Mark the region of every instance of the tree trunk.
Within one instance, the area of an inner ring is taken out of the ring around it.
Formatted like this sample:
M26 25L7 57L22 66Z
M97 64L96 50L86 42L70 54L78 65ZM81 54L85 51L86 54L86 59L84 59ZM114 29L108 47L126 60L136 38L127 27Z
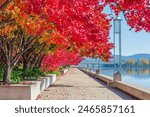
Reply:
M27 68L27 62L25 57L23 57L23 70L24 72Z
M45 55L46 54L42 55L38 61L37 66L35 67L40 68L43 60L45 56Z
M6 83L10 83L11 79L10 81L11 78L12 68L10 65L7 65L5 68L3 78L3 82Z
M36 55L35 53L31 64L31 69L38 68L36 66L38 61L40 57L40 54Z
M25 52L22 57L23 57L23 70L22 70L24 74L28 68L29 70L29 61L27 61L27 56L26 58ZM22 77L23 79L27 79L26 78L23 74Z

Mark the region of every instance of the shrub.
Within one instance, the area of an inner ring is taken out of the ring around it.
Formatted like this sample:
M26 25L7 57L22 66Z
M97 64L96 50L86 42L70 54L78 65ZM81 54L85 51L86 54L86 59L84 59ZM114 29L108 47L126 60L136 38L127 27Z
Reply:
M11 83L20 83L18 82L22 81L22 71L18 69L14 69L11 74ZM0 65L0 81L2 81L4 70L2 65Z
M3 74L4 73L2 65L0 65L0 82L2 80Z
M30 69L26 69L28 70L23 71L23 78L28 79L37 79L41 76L45 76L47 74L40 69L32 69L34 70Z
M59 69L62 70L70 68L70 65L66 65L68 66L63 66Z
M28 69L24 71L22 71L22 67L18 67L14 69L13 68L11 75L11 83L18 83L22 81L24 80L22 79L31 80L37 79L41 76L46 76L46 73L40 69L35 69L31 70L33 69ZM2 81L4 70L2 65L0 65L0 81Z
M18 83L22 81L23 80L22 77L22 71L20 70L13 70L11 76L11 82L14 83Z
M61 72L57 71L48 72L51 74L56 74L57 76L61 75Z

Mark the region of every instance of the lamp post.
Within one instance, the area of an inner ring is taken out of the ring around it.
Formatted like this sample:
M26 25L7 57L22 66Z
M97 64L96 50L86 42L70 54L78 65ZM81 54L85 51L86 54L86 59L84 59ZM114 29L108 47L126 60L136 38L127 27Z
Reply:
M116 48L114 47L114 80L120 80L118 81L122 80L121 75L121 69L122 65L121 58L121 23L122 19L121 18L117 16L113 21L114 21L114 45L115 47L116 41L116 37L118 34L119 42L119 70L116 74L115 71L116 64L115 66L116 63L115 56L116 49L115 51Z

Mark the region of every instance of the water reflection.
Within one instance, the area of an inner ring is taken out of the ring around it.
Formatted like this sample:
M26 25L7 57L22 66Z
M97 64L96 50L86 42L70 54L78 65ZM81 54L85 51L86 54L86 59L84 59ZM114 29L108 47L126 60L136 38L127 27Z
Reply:
M141 87L150 89L150 66L138 66L134 67L128 66L130 67L126 66L128 67L122 67L122 71L121 73L122 77L122 81L125 82L135 85L137 85ZM93 71L97 71L95 70L99 69L101 70L101 74L104 74L112 77L113 79L114 72L115 74L118 70L118 69L117 67L115 71L114 68L115 67L103 67L98 65L92 66L94 65L89 65L88 68L89 69ZM80 67L84 68L87 68L87 65L83 65Z
M135 76L136 77L141 76L145 77L143 76L148 77L146 76L150 77L150 68L145 67L147 68L142 67L140 68L122 68L122 75L125 76ZM112 76L113 76L114 72L113 67L103 67L102 69L101 67L101 72L107 75ZM118 70L117 68L116 73Z
M122 80L123 82L127 82L134 85L137 85L144 88L149 88L150 90L150 68L144 67L136 68L137 67L133 68L123 68L122 71ZM112 76L114 75L114 71L113 68L108 67L106 68L107 67L101 69L101 73L107 75Z

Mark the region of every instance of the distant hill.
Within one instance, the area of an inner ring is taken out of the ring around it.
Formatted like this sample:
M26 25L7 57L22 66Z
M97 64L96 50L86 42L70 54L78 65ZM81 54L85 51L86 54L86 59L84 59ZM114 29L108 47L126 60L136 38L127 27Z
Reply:
M136 55L126 56L125 55L124 59L136 59L134 60L141 59L150 59L150 54L134 54Z
M134 54L136 55L126 56L122 56L122 60L134 59L135 60L147 59L150 60L150 54ZM116 55L115 57L117 61L119 57L119 56L120 55ZM109 60L112 61L113 61L113 57L112 59Z
M135 60L147 59L150 60L150 54L146 54L142 53L141 54L137 54L129 56L122 56L122 60L134 59ZM100 60L99 59L85 58L85 60L81 62L92 62L90 63L95 62L100 62ZM119 55L114 56L116 57L116 61L118 61ZM110 62L113 63L113 59L114 61L113 57L111 60L110 58ZM102 61L101 60L101 62L102 62Z

